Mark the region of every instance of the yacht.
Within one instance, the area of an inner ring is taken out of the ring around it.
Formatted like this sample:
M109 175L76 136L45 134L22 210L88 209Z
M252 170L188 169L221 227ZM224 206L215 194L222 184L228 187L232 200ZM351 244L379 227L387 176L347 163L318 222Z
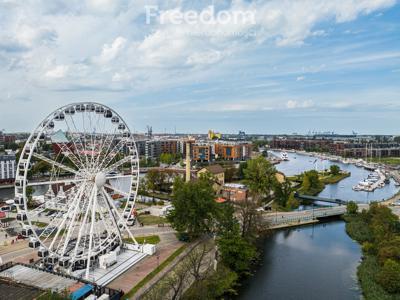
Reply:
M288 153L286 152L282 152L281 155L281 159L284 161L288 161L289 160Z

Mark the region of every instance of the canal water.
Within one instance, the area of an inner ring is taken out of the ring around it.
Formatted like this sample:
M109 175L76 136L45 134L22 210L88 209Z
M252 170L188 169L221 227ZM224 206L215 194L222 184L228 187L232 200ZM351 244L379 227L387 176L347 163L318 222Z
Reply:
M343 170L351 172L351 176L342 180L336 184L326 185L325 189L318 195L322 197L338 199L347 201L352 200L360 202L368 203L372 201L379 201L389 198L399 191L399 187L396 187L393 180L382 188L377 189L373 192L356 191L352 190L352 187L362 180L366 179L371 172L351 164L344 164L340 162L333 162L328 160L324 160L304 154L292 153L288 153L289 159L288 161L283 161L276 165L276 169L288 176L301 174L304 171L317 169L321 171L325 169L329 169L330 165L335 164L339 166ZM281 151L269 151L276 156L281 157Z
M239 294L238 299L243 300L259 300L263 299L280 300L305 300L338 299L345 300L360 299L361 295L357 283L356 270L360 259L361 253L359 245L350 239L345 232L345 223L341 221L332 221L327 223L323 223L295 228L275 231L273 235L267 238L263 244L262 264L254 276L250 277L247 281L242 283L243 287Z

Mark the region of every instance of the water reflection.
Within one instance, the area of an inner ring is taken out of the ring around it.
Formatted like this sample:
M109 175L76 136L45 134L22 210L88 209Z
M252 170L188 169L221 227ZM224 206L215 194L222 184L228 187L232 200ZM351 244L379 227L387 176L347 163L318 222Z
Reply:
M293 299L297 300L344 299L359 299L360 295L356 278L356 270L360 255L359 246L346 235L343 221L336 221L328 223L319 224L299 228L277 231L265 241L263 248L264 252L262 260L263 264L254 277L243 283L244 288L240 294L239 299L268 299L281 300Z

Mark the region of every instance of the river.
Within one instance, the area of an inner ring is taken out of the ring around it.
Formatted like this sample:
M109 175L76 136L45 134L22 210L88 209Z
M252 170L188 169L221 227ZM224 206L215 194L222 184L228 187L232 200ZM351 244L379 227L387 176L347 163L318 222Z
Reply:
M301 174L304 171L316 169L318 170L329 169L330 165L335 164L339 166L343 170L351 172L351 176L342 180L336 184L326 185L325 189L318 195L322 197L346 200L353 200L360 202L368 203L372 201L379 201L389 198L399 191L399 187L396 187L393 180L392 180L382 188L377 189L373 192L356 191L352 190L352 187L367 177L371 172L351 164L345 164L338 162L334 162L327 160L322 160L305 154L293 153L288 153L289 159L288 161L283 161L276 166L276 169L288 176ZM273 154L279 157L281 156L281 151L269 151Z
M345 224L341 219L328 222L294 228L277 230L263 242L262 249L261 265L254 275L243 283L238 299L243 300L251 299L292 300L313 300L328 299L355 300L361 298L361 293L358 287L356 271L361 255L360 246L345 233ZM319 195L323 197L357 201L367 203L374 200L390 199L398 190L393 181L382 188L370 193L353 191L352 187L368 176L370 172L354 165L318 159L305 154L289 153L289 161L283 161L275 167L287 176L296 175L308 170L315 169L321 170L326 169L333 164L339 165L341 169L351 172L351 176L336 184L328 185ZM280 151L270 151L275 155L280 156Z
M254 276L243 282L243 287L237 299L244 300L270 299L275 300L302 300L339 299L343 300L360 299L360 291L357 283L356 270L361 254L359 245L350 239L345 232L345 223L341 221L332 221L327 223L323 223L295 228L275 231L272 236L268 237L263 244L263 254L261 258L262 264Z

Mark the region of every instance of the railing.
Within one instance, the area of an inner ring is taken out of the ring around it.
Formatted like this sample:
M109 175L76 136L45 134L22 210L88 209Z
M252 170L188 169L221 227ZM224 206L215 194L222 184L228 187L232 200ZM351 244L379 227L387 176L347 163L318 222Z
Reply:
M275 218L271 215L268 219L271 225L278 225L287 224L298 223L306 221L311 221L319 218L332 216L336 216L344 214L346 212L346 208L345 207L341 208L335 207L334 209L330 208L314 209L316 210L311 211L307 211L307 214L302 214L290 216L289 217L281 216L280 218L276 217Z

